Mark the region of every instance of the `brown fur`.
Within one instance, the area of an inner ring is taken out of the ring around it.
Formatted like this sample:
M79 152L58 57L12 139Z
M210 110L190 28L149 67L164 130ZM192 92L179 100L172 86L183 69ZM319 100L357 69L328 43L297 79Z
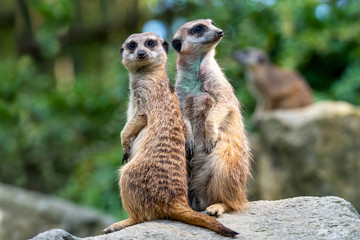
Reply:
M180 111L176 94L166 74L167 44L164 40L152 33L132 34L124 43L122 53L123 63L130 73L130 101L128 113L129 119L121 134L121 138L124 151L129 155L130 161L121 169L120 186L123 205L130 215L128 219L115 223L105 229L104 233L114 232L135 224L155 219L172 219L207 228L226 236L233 236L237 233L225 227L214 219L204 214L199 213L191 209L187 202L187 179L185 153L185 142L183 126L180 116ZM149 47L149 40L156 42L155 46ZM130 49L131 42L137 45L135 49ZM140 51L146 56L140 59Z
M235 58L244 64L246 68L246 73L248 86L253 96L256 98L257 104L253 119L254 122L257 122L263 112L278 109L289 109L305 107L313 103L312 92L306 81L299 73L282 69L272 65L266 53L256 48L251 48L245 51L235 53Z
M188 134L187 145L191 146L193 141L195 146L194 155L190 163L191 167L191 174L189 186L189 195L191 207L198 211L205 210L210 215L220 216L224 212L241 209L247 201L246 190L247 179L250 174L250 150L238 101L234 94L233 88L227 80L214 58L216 46L223 36L222 30L214 26L211 20L202 19L186 23L175 33L173 40L173 47L178 51L176 90L178 94L183 119L187 127ZM199 26L205 28L200 31Z

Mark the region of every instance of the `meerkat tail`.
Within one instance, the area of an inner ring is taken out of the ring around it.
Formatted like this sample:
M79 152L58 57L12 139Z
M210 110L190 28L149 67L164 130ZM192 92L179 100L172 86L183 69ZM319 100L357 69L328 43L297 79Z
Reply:
M237 232L230 229L221 224L221 223L212 217L209 216L196 211L187 206L180 206L182 207L175 208L171 216L174 220L177 220L185 223L202 227L207 228L213 231L225 236L232 237L238 234Z

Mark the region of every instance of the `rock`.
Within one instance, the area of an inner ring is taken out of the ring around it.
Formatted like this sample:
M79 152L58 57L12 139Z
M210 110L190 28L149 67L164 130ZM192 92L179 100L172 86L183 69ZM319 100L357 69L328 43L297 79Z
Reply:
M53 229L39 234L34 238L32 239L43 240L78 240L80 239L72 235L64 230L60 229Z
M345 200L337 197L298 197L296 198L274 201L257 201L248 203L248 209L237 213L224 214L219 220L223 224L240 233L235 239L347 239L360 239L360 216L352 205ZM143 239L229 239L209 230L175 221L161 220L157 220L132 226L120 231L111 234L85 238L80 238L86 240ZM76 240L80 240L78 238L71 235L62 230L56 229L39 234L31 240L59 239Z
M53 228L62 228L74 234L81 236L87 236L100 233L102 229L115 221L112 217L102 214L88 208L80 207L67 201L22 189L0 183L0 239L13 240L27 239L34 236L40 232ZM68 239L66 238L58 238L61 239Z
M252 144L258 148L254 150L256 189L257 198L268 200L308 195L322 196L335 195L344 198L352 203L359 211L360 207L360 190L359 186L360 180L360 109L347 103L326 101L298 110L282 110L266 113L260 121L257 144Z

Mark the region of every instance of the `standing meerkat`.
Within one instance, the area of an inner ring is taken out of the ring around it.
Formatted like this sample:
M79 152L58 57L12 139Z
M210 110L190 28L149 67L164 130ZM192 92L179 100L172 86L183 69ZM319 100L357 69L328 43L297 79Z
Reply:
M121 169L119 183L123 205L130 215L128 219L112 224L102 232L108 233L120 230L129 226L154 219L174 219L190 224L204 227L226 236L235 236L237 232L230 230L211 217L197 212L190 208L187 201L187 180L185 150L185 141L183 125L181 120L177 97L174 88L167 77L166 67L168 43L153 33L144 33L130 35L121 48L122 62L129 72L130 78L130 100L128 116L131 116L121 133L122 145L125 153L123 159L124 161L131 160Z
M248 141L245 131L239 103L230 84L222 72L214 57L216 46L224 35L222 30L216 27L211 19L201 19L186 23L178 29L173 38L172 44L177 53L177 68L176 89L179 99L182 116L188 133L187 144L187 150L193 157L189 163L191 170L189 189L189 198L192 208L199 211L206 210L209 215L218 216L225 212L241 209L247 201L246 190L247 179L250 174L250 150Z
M235 53L235 59L236 59L245 65L245 71L248 87L257 102L255 112L253 118L253 123L257 123L263 112L278 109L290 109L304 107L312 104L312 91L303 77L296 72L284 70L272 65L267 54L262 50L254 48L250 48L245 51Z

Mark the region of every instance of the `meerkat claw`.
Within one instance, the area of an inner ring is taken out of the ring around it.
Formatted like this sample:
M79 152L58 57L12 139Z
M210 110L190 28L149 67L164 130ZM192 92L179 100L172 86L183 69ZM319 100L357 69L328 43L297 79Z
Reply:
M107 228L103 230L102 229L102 234L108 234L114 232L112 229L108 228Z
M194 150L195 146L194 145L194 141L191 140L191 141L188 142L188 140L185 145L186 151L186 158L187 160L191 160L193 158L194 154Z
M195 145L193 139L190 143L190 145L191 157L195 156L194 155L195 149Z
M127 163L129 158L130 154L129 155L130 150L126 150L123 155L122 160L122 164Z
M215 146L215 142L212 142L205 147L205 151L208 153L211 153L213 150Z
M220 215L217 209L215 212L213 212L207 209L206 212L208 215L212 216L219 217Z
M115 232L120 230L123 228L117 227L113 227L112 226L105 228L102 232L102 234L107 234Z

